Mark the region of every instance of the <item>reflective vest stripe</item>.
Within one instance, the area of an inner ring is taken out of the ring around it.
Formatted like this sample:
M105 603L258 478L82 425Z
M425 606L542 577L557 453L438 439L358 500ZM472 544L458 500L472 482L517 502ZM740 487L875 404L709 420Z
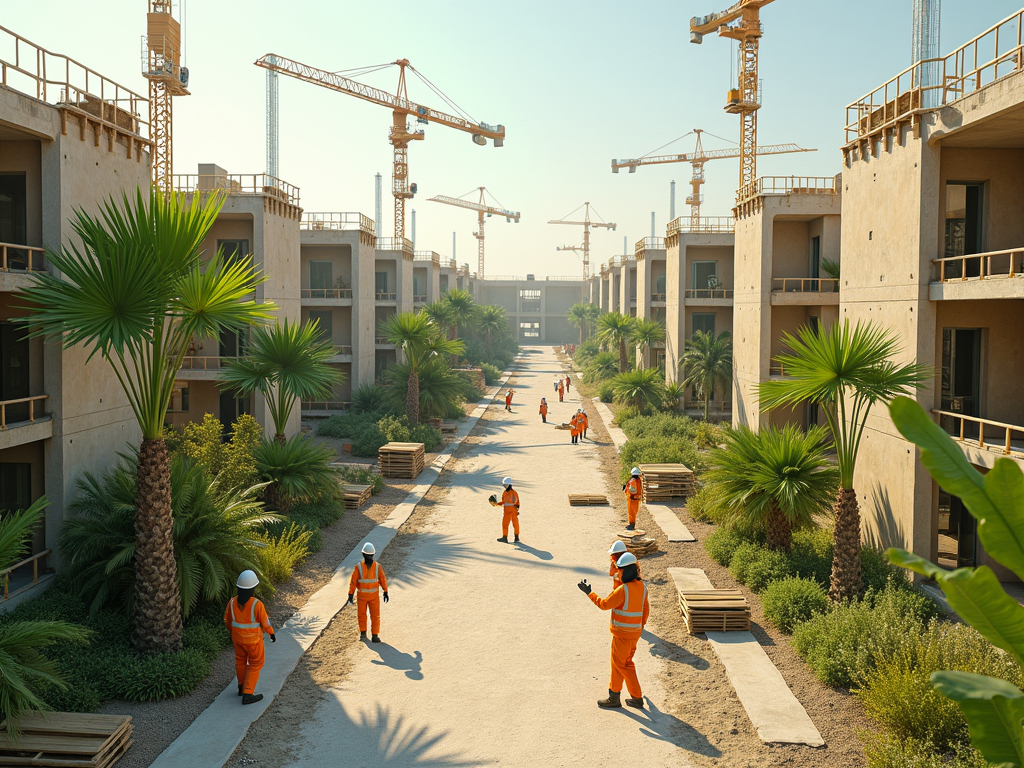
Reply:
M232 627L239 629L259 629L261 625L255 619L255 607L257 600L252 598L250 613L250 623L242 623L235 620L237 607L237 597L232 599L233 603L232 614Z
M643 606L647 599L647 589L646 584L642 584L642 601L640 604L640 611L630 611L626 610L630 605L630 584L625 582L622 586L624 593L624 600L621 607L612 609L612 615L611 626L632 630L637 630L642 628ZM628 621L617 621L615 617L622 617Z
M373 563L368 575L365 564L358 564L359 574L364 578L357 578L357 584L370 584L374 586L364 587L360 586L357 591L361 593L377 593L379 590L379 577L377 574L377 564ZM374 578L366 578L369 574L373 574Z

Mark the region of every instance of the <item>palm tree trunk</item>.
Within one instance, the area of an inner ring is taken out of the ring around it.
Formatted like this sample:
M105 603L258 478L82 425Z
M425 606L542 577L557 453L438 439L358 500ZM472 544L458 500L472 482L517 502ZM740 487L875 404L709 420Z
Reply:
M770 509L766 522L766 544L769 549L788 552L791 548L792 527L789 521L779 508L773 504Z
M840 487L838 491L834 507L835 528L834 533L834 553L829 597L833 600L856 599L863 595L860 554L861 550L861 530L859 508L855 490Z
M276 433L274 439L277 443L284 446L287 442L285 435L282 433Z
M619 369L620 373L626 372L628 365L626 343L625 338L620 338L619 345Z
M152 654L178 651L181 645L182 631L180 599L173 542L169 455L164 440L144 438L140 447L136 483L135 616L135 646L141 653Z
M407 388L407 416L410 426L417 426L419 417L419 387L418 372L410 366L410 373Z

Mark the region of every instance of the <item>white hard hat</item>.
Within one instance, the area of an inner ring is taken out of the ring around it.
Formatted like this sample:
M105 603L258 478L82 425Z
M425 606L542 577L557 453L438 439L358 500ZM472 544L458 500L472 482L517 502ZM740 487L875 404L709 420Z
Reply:
M508 476L507 476L502 479L502 485L507 486L512 484L512 478Z
M375 548L373 544L368 542L363 545L361 552L364 554L375 555Z
M626 553L627 549L624 542L620 538L613 543L608 552L610 554Z
M634 554L629 552L627 552L617 559L616 564L619 568L623 568L628 565L637 563L637 560Z
M631 475L634 476L640 476L641 472L639 468L634 466L631 470Z
M254 589L259 583L258 578L254 571L248 569L241 572L236 583L236 587L244 589Z

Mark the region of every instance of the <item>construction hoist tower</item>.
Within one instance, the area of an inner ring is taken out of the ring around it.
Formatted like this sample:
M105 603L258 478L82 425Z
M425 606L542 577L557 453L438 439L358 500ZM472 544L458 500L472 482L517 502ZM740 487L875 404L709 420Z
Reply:
M473 233L478 241L478 266L477 279L485 279L485 239L484 232L485 218L494 215L504 216L507 222L520 223L520 213L502 208L488 205L485 198L486 190L482 185L479 189L479 201L475 202L463 199L440 195L428 199L432 201L476 211L478 216L478 230Z
M585 280L590 278L589 267L589 241L591 228L605 228L615 231L617 225L611 222L593 221L590 215L591 207L589 202L584 203L585 212L584 219L580 221L567 220L575 210L565 218L557 220L550 220L547 224L557 224L583 226L583 237L582 246L564 246L556 247L556 251L571 251L582 254L583 262L583 276Z
M757 111L760 107L758 67L758 49L763 30L759 17L760 9L774 0L740 0L724 11L701 17L693 17L690 22L690 42L701 45L704 35L716 33L721 37L737 40L739 49L738 74L737 88L729 90L725 111L741 116L739 190L753 183L756 177L757 133Z
M152 177L154 185L168 195L173 189L172 97L188 95L188 69L181 66L181 25L172 15L172 0L151 0L147 17L147 33L142 39L142 74L149 82L150 128L153 145L152 154Z
M940 85L940 62L938 62L940 41L940 0L914 0L913 7L912 64L920 64L916 76L918 81L915 85L924 89L925 107L932 107L937 105L937 92L934 87Z
M266 77L266 102L267 114L266 137L266 173L274 179L279 179L279 93L278 72L268 69Z

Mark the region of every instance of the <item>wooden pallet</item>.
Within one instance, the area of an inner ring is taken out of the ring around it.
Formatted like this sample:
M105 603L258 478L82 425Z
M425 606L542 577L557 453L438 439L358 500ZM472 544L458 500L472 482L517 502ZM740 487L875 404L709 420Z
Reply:
M643 538L646 532L645 530L637 529L632 531L626 530L622 530L617 533L617 537L628 543L634 539Z
M746 631L750 629L750 608L741 590L709 590L679 591L679 606L688 630L691 634L712 631Z
M689 468L681 464L646 464L638 466L642 474L643 498L645 502L662 502L678 497L687 497L693 494L695 481L694 474Z
M400 443L392 442L380 447L378 454L378 463L381 469L382 476L392 478L401 478L414 479L421 473L425 465L425 456L424 443Z
M641 537L637 537L626 541L626 549L638 558L646 557L659 551L657 543L654 539Z
M107 768L115 764L132 745L132 724L129 716L73 713L34 713L23 715L18 724L23 734L15 743L6 729L6 721L0 724L0 766L45 766L49 768Z
M440 431L444 434L449 434L453 435L457 433L458 428L458 424L456 421L444 420L441 422Z
M568 499L571 506L609 505L607 496L599 494L568 494Z
M563 422L555 425L555 429L562 430L571 431L571 425L567 422Z
M371 496L371 485L345 485L343 488L343 495L344 507L347 509L358 509L364 504L368 502Z

